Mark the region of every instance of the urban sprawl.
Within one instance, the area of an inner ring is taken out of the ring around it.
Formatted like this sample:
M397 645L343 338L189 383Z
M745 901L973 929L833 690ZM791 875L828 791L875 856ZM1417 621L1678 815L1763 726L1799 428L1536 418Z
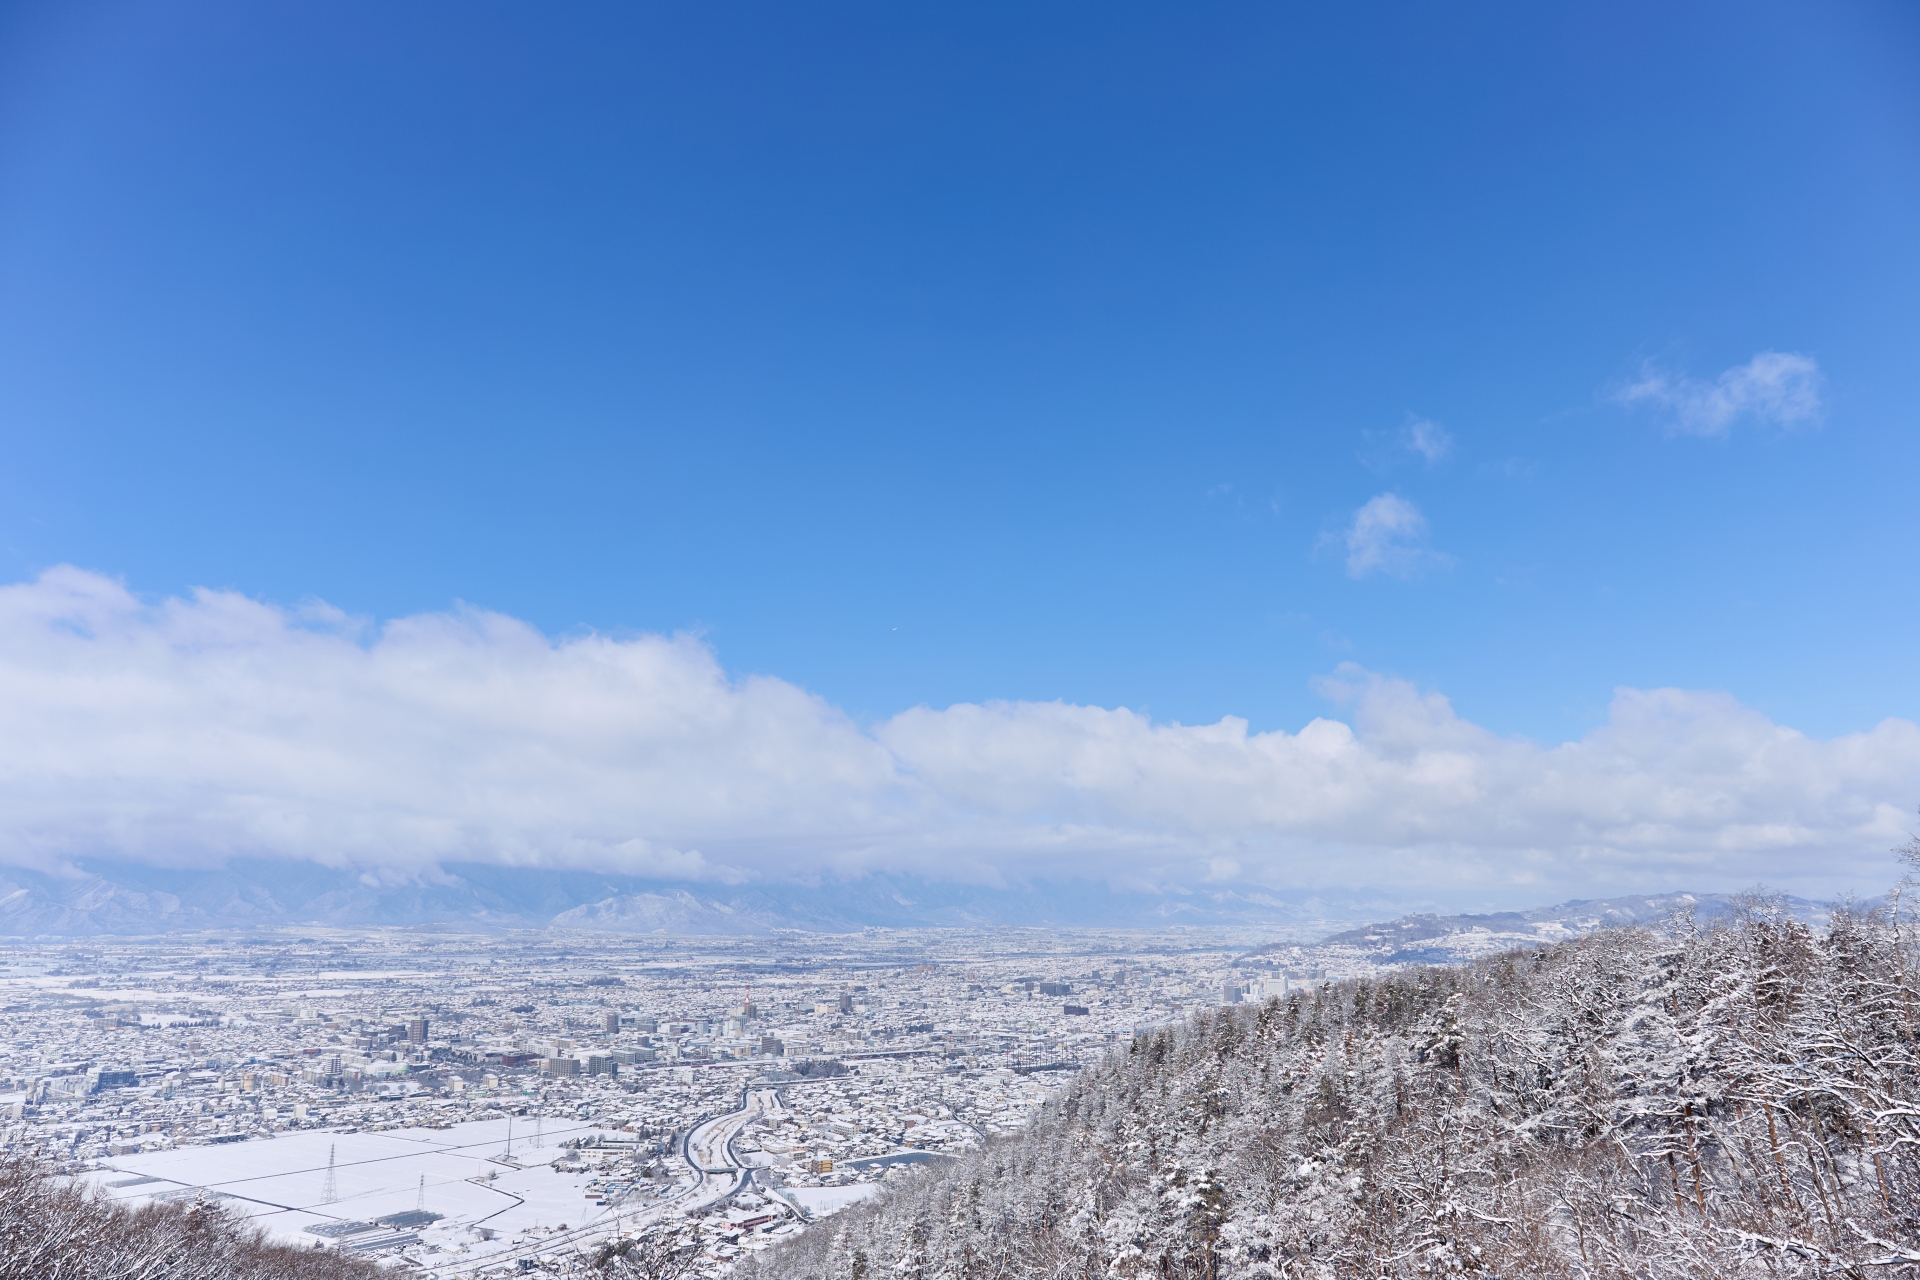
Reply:
M0 947L0 1114L7 1149L29 1152L114 1198L217 1201L284 1241L378 1257L439 1277L534 1273L614 1239L663 1233L700 1248L711 1273L923 1168L1013 1130L1060 1079L1127 1039L1203 1006L1269 997L1371 967L1358 956L1302 946L1247 953L1271 932L1000 930L690 939L589 934L482 934L396 929L30 943Z

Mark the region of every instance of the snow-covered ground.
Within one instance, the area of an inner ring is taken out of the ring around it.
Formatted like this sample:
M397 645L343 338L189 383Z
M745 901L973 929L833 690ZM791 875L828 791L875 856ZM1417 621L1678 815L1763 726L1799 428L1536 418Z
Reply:
M316 1238L303 1230L312 1225L351 1220L367 1221L423 1207L444 1217L430 1229L432 1235L455 1235L482 1226L507 1236L533 1228L577 1227L606 1211L588 1201L586 1188L591 1172L557 1173L548 1163L561 1154L560 1141L593 1131L587 1126L548 1126L537 1149L524 1121L515 1122L513 1157L520 1169L496 1162L506 1148L507 1120L469 1122L446 1129L399 1129L371 1133L293 1132L268 1140L186 1148L114 1158L94 1179L117 1199L217 1194L275 1236L309 1245ZM329 1202L324 1193L331 1152L337 1197ZM160 1180L115 1187L137 1176Z
M878 1195L883 1188L878 1183L865 1183L847 1186L785 1189L783 1194L816 1218L830 1215L861 1201Z

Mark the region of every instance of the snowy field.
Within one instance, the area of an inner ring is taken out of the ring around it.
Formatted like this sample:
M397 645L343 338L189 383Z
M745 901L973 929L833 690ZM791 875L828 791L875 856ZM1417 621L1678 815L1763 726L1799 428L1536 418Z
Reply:
M537 1149L526 1120L514 1121L513 1158L524 1167L516 1169L494 1162L506 1148L507 1120L462 1123L447 1129L397 1129L374 1133L296 1132L262 1140L119 1157L93 1179L116 1199L189 1198L197 1194L218 1195L277 1237L310 1245L316 1237L302 1233L309 1225L378 1218L423 1207L444 1217L430 1234L448 1236L482 1226L508 1236L534 1228L578 1227L606 1211L588 1201L584 1191L592 1173L556 1173L548 1163L561 1155L560 1141L594 1132L592 1126L548 1124ZM331 1149L337 1197L329 1203L324 1195ZM159 1180L120 1186L137 1176Z

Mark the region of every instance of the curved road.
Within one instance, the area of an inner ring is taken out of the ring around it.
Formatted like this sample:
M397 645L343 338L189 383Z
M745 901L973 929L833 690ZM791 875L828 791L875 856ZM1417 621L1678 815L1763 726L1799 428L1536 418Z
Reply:
M566 1245L578 1245L621 1229L641 1228L674 1213L693 1215L731 1197L745 1188L751 1170L733 1152L732 1143L749 1121L761 1114L776 1114L784 1109L774 1089L749 1091L741 1109L702 1121L689 1131L682 1143L681 1153L695 1173L695 1181L661 1201L638 1210L624 1213L616 1207L607 1209L576 1229L448 1267L432 1268L437 1275L449 1276L462 1274L534 1254L550 1252Z
M740 1110L709 1119L690 1130L683 1145L683 1155L696 1172L697 1182L689 1191L698 1207L704 1207L741 1191L748 1175L747 1168L732 1151L732 1143L749 1121L764 1110L779 1108L778 1100L770 1089L749 1092Z

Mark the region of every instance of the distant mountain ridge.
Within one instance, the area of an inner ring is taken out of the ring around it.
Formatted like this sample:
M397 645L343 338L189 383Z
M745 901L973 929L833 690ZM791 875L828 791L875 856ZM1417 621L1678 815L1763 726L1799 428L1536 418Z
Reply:
M1338 932L1319 940L1318 947L1347 947L1377 964L1453 964L1517 947L1565 941L1606 928L1657 924L1688 912L1700 921L1731 917L1739 910L1739 895L1675 893L1659 895L1628 895L1609 899L1577 900L1516 912L1452 915L1417 913ZM1803 923L1818 924L1825 918L1830 905L1790 896L1771 899L1785 905L1790 915ZM1249 957L1269 954L1296 945L1280 941L1248 952Z
M424 879L383 884L355 870L238 859L219 869L166 870L132 864L89 864L72 876L0 867L0 937L136 936L198 931L302 926L375 927L439 925L489 930L553 928L670 936L759 936L785 931L845 933L871 928L981 928L1003 926L1094 928L1232 927L1284 935L1252 955L1316 940L1314 945L1350 947L1378 963L1444 963L1511 947L1573 938L1606 925L1652 923L1690 903L1703 918L1733 910L1728 894L1640 895L1481 915L1408 914L1373 924L1408 905L1357 893L1288 899L1256 890L1209 889L1203 892L1125 893L1086 880L987 888L881 874L843 883L723 885L661 882L599 873L453 864ZM1793 898L1795 913L1814 921L1825 908Z
M194 931L320 925L347 927L439 924L483 929L562 928L643 934L749 936L788 930L841 933L873 928L1033 926L1102 927L1235 926L1321 932L1331 923L1359 921L1397 906L1358 894L1286 900L1255 890L1210 889L1204 892L1120 893L1103 884L1075 881L1008 887L983 887L880 875L844 882L740 885L660 881L590 872L450 864L419 880L383 884L357 871L300 863L236 860L219 869L168 870L123 863L87 863L74 875L0 867L0 937L136 936Z

